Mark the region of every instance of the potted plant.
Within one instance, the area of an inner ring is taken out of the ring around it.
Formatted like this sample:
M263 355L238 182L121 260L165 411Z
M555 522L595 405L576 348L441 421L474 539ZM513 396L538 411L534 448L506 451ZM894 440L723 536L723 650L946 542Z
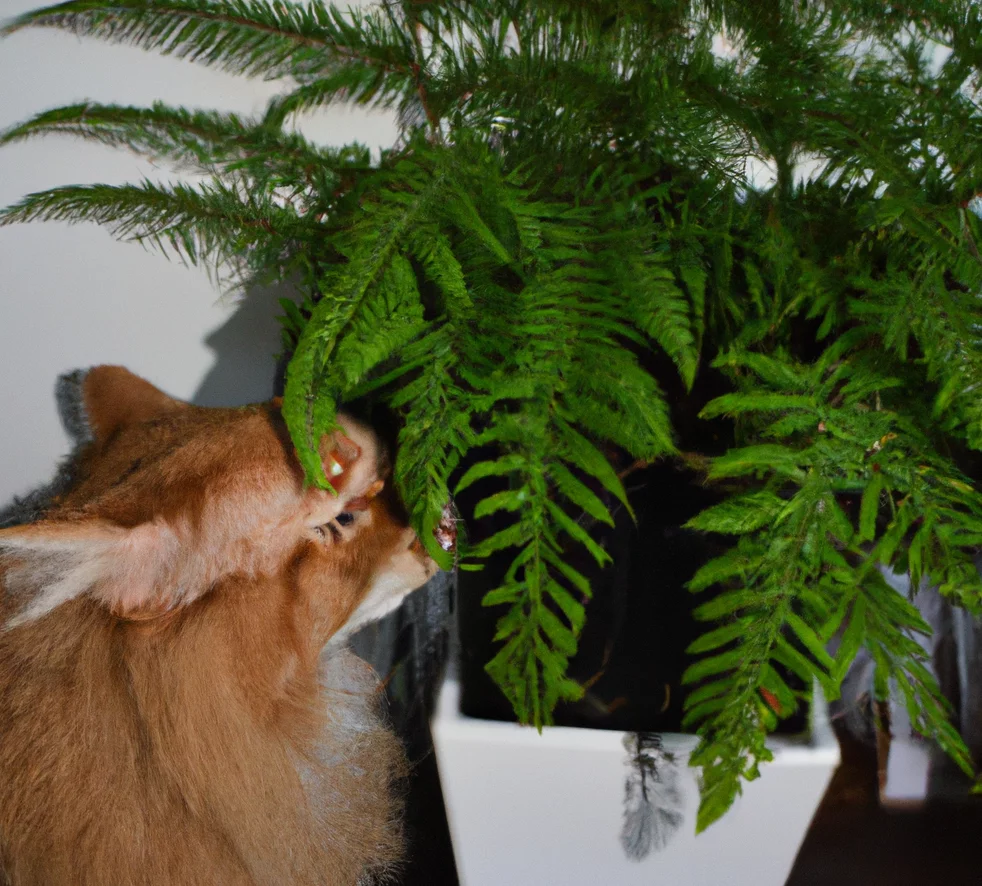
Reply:
M890 588L883 571L909 572L913 588L927 575L958 605L977 611L982 583L971 559L982 539L977 450L982 444L979 227L976 79L982 17L970 0L888 6L858 2L622 0L403 0L360 10L255 0L73 0L16 18L5 30L47 26L132 44L250 76L290 78L292 86L255 119L161 105L143 108L81 104L45 112L3 133L2 142L64 132L204 168L212 177L201 185L68 186L32 195L2 212L0 224L40 219L91 220L194 262L229 262L244 274L297 282L304 305L283 304L289 363L283 409L310 482L327 485L313 443L333 424L337 403L362 398L383 404L401 420L395 477L416 526L444 567L453 565L434 537L447 496L458 493L472 529L459 569L490 563L484 603L496 612L495 652L484 666L521 721L541 728L586 691L569 673L599 579L582 564L609 562L598 527L617 525L636 509L624 478L657 465L683 465L689 477L675 492L684 512L704 485L713 500L684 524L717 547L688 579L702 631L690 646L683 726L699 733L690 761L702 772L698 830L717 820L769 757L768 735L807 701L815 682L832 698L860 648L877 663L877 692L897 684L916 727L940 743L967 773L972 764L914 634L927 628L913 604ZM291 115L334 102L398 109L402 134L376 163L363 148L321 149L290 129Z

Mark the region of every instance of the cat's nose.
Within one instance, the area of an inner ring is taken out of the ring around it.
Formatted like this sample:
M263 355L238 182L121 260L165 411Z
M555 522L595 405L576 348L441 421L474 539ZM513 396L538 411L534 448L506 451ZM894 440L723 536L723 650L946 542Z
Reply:
M445 551L455 551L457 542L457 521L458 515L452 501L448 501L443 510L440 522L434 529L434 536L441 548Z

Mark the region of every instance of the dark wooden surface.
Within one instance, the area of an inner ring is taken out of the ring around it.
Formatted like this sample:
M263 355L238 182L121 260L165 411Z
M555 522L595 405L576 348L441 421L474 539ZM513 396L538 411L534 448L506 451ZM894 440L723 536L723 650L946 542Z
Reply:
M982 886L982 798L930 802L919 809L885 810L879 805L876 794L875 750L841 735L842 760L806 837L786 886Z

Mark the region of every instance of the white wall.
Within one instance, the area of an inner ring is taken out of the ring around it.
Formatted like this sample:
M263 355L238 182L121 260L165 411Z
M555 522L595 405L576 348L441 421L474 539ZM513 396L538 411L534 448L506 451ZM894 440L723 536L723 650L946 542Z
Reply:
M49 479L69 445L57 417L52 391L59 373L101 363L122 363L171 394L208 405L235 404L269 398L278 339L275 297L258 292L246 299L222 298L202 269L189 268L135 245L117 242L96 225L34 224L0 228L0 503ZM238 78L192 64L57 31L22 31L0 42L0 129L46 109L84 99L142 105L160 99L173 104L254 113L283 85ZM63 137L52 137L0 148L0 205L7 205L32 191L65 184L138 182L142 177L166 181L177 178L168 168L156 168L132 154ZM389 116L334 110L303 122L303 132L323 143L342 144L357 140L377 150L393 141L396 127ZM0 0L0 20L40 5L29 0Z

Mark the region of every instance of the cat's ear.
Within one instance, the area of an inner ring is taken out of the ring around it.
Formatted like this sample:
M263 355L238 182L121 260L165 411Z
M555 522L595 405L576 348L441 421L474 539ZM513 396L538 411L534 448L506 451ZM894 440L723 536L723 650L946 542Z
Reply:
M188 568L179 540L171 528L161 520L125 528L102 520L66 521L41 521L32 524L0 530L0 554L4 558L3 589L15 612L5 625L11 627L40 618L61 604L87 593L123 616L148 606L164 610L181 603L182 581Z
M303 490L292 472L266 472L264 464L252 464L244 474L230 461L226 482L209 484L200 513L194 514L192 495L183 502L188 506L167 520L160 514L130 526L91 514L77 514L68 519L43 519L30 524L0 530L1 580L9 628L40 618L62 604L84 595L96 600L121 617L139 617L166 612L200 597L223 576L257 570L256 557L267 556L270 567L285 561L292 549L312 531L336 519L340 512L365 510L384 484L377 477L379 459L376 443L368 430L351 421L345 431L338 430L323 440L324 465L335 486L335 493L316 489ZM114 367L99 367L85 403L91 410L97 460L99 444L130 423L144 422L185 406L128 373L111 371ZM223 447L235 427L209 424L204 429ZM267 436L255 440L260 451L271 442ZM124 484L115 489L120 496L128 493ZM149 494L143 487L133 494ZM270 428L261 422L252 428Z
M67 430L77 443L94 443L98 446L103 445L121 429L129 425L146 421L187 408L187 404L164 393L153 385L122 367L104 365L63 375L59 380L56 394L62 419Z

